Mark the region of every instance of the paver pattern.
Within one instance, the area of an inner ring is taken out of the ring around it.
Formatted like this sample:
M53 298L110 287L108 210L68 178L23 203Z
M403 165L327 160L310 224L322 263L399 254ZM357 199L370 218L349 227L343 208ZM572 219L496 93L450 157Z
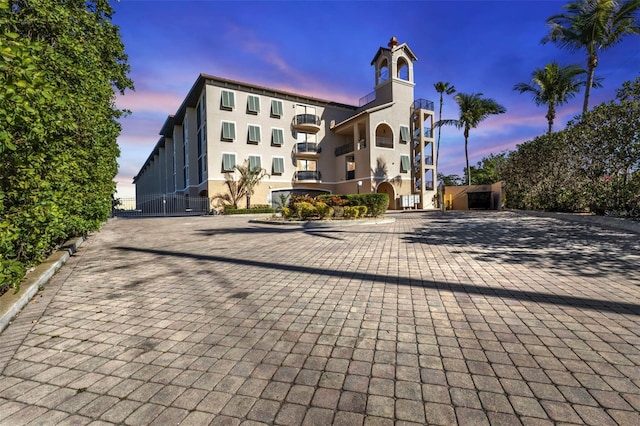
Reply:
M91 237L0 336L0 424L116 424L339 425L434 424L449 425L640 424L640 238L634 233L509 212L395 213L395 224L313 229L248 223L247 217L214 217L113 220Z

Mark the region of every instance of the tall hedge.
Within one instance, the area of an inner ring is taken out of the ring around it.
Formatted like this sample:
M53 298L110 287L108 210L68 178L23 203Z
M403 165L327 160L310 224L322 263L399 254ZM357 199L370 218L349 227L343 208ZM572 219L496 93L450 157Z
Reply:
M128 76L129 66L118 28L111 23L112 9L108 0L0 0L0 76L2 87L0 94L0 292L12 286L16 288L27 267L39 261L65 239L85 234L98 228L110 213L119 150L116 141L121 129L117 120L124 112L115 107L115 94L134 87Z
M625 82L617 93L616 100L600 104L582 116L568 124L565 130L542 136L518 146L516 150L510 153L502 172L506 187L507 205L512 208L577 212L584 211L640 219L640 77L633 81Z

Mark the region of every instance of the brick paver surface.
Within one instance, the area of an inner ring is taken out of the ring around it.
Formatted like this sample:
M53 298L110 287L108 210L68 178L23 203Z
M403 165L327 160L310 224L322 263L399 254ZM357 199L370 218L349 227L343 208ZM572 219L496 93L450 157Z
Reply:
M0 336L0 425L37 424L247 424L309 425L462 424L640 424L640 241L638 234L509 212L451 212L446 214L414 212L396 215L392 224L320 229L253 224L245 217L213 217L113 220L91 237Z

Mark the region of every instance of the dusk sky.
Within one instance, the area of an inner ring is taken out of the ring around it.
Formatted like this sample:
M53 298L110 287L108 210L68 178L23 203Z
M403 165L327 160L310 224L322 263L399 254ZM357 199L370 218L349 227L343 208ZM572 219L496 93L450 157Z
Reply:
M486 120L470 132L469 153L472 165L488 154L512 149L518 144L532 139L546 131L545 107L536 107L529 95L520 95L512 89L517 82L529 82L534 69L552 61L585 66L586 55L583 51L572 53L551 44L541 45L541 40L547 33L546 18L562 11L565 0L441 1L298 1L248 1L123 0L114 3L113 23L119 27L129 60L136 90L116 99L118 107L131 110L133 114L121 120L123 130L118 140L121 150L118 192L121 197L134 196L132 181L158 140L161 127L167 116L175 113L199 74L203 73L355 105L361 97L373 91L374 70L370 63L378 48L386 45L392 35L408 44L419 59L415 64L415 97L434 100L437 118L439 95L432 86L439 81L451 82L460 93L481 92L506 107L507 113ZM591 106L613 99L622 82L640 77L640 36L629 36L619 44L601 54L596 76L603 78L603 88L592 90ZM462 130L445 126L442 130L439 173L462 175L465 162ZM560 129L582 109L583 92L559 109L555 128ZM457 105L451 97L446 97L442 118L458 118Z

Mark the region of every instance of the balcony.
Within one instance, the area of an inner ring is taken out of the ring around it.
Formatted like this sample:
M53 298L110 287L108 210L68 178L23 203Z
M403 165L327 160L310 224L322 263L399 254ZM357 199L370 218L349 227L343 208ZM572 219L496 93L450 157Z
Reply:
M296 171L295 174L295 180L299 182L302 181L312 181L316 182L321 180L321 175L319 171Z
M423 130L423 137L426 138L433 138L433 129L429 127L424 127ZM416 129L413 134L414 138L416 138L420 136L420 130L418 129Z
M338 156L353 152L354 150L354 143L352 142L347 144L337 147L334 151L335 156L338 157Z
M321 126L321 120L319 116L312 114L299 114L294 117L293 122L293 128L298 131L310 133L316 133L320 130Z
M321 152L321 148L320 148L318 143L310 142L303 142L301 143L296 143L295 148L295 153L298 154L317 155Z
M418 99L413 102L411 109L411 112L422 109L430 111L434 111L434 102L429 100L423 99Z

